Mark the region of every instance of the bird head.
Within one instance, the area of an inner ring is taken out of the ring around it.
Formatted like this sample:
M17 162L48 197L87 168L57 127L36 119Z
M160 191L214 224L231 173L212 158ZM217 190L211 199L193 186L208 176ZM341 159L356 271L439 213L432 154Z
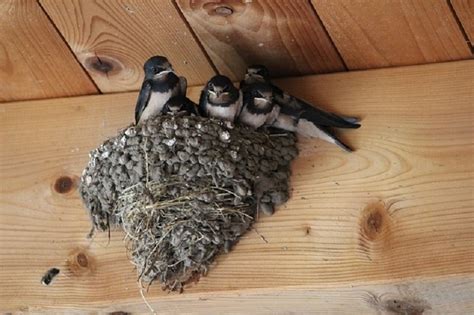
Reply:
M166 57L160 56L153 56L146 61L144 65L145 78L150 79L155 79L167 73L172 72L174 71L171 64L170 63Z
M267 68L265 66L261 65L252 65L247 68L247 71L245 75L245 82L249 83L260 82L264 82L268 80L269 78L269 72Z
M263 83L256 83L251 86L251 96L253 100L254 106L262 109L272 105L273 103L273 92L272 88L269 84Z
M209 94L209 98L211 102L216 103L224 103L230 101L233 92L235 92L235 88L232 82L228 77L220 75L216 75L207 83L206 87Z

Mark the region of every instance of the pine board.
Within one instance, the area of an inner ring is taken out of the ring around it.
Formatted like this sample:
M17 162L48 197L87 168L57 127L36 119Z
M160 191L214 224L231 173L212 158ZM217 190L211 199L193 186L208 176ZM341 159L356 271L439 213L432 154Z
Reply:
M311 0L333 41L349 69L363 69L407 65L411 65L472 58L472 54L446 0L382 0L378 1L366 0Z
M0 102L58 97L89 94L94 94L98 92L94 85L63 41L38 4L35 0L6 0L0 2Z
M274 76L285 76L342 71L346 69L336 51L309 2L305 0L287 1L283 0L235 1L214 2L205 0L192 1L177 0L181 10L219 71L237 81L242 78L248 65L253 64L266 64Z
M69 1L41 0L41 3L79 60L94 80L102 92L113 92L138 90L142 84L143 76L143 63L150 57L154 55L162 55L167 56L177 72L187 77L189 85L204 84L215 72L199 45L188 28L178 9L174 6L172 1L163 1L141 0L133 1L117 0L77 0Z
M254 313L323 312L378 314L381 310L422 309L435 314L466 314L473 311L474 235L474 136L473 78L474 60L441 64L304 77L278 80L288 90L335 111L360 116L364 125L360 130L341 133L342 138L358 149L351 155L318 140L301 140L301 155L293 164L292 198L271 217L262 217L255 227L268 242L264 243L256 231L250 231L230 254L220 257L208 275L181 295L164 293L156 287L151 288L147 298L159 313ZM136 93L117 94L1 104L0 211L0 311L124 311L143 312L147 310L139 296L134 270L127 260L121 232L113 232L109 244L106 233L98 235L92 242L85 237L89 230L88 218L75 189L89 151L132 120ZM42 274L55 265L62 271L50 287L40 285ZM196 99L199 89L194 87L189 94Z

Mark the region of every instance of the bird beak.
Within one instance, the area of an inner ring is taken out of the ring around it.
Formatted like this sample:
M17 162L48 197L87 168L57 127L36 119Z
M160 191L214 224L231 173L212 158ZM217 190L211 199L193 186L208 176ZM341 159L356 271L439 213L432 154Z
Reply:
M165 70L160 72L160 74L165 74L174 72L173 69L169 69L171 70Z
M171 69L172 70L163 70L153 76L156 78L161 77L169 73L173 73L175 72Z

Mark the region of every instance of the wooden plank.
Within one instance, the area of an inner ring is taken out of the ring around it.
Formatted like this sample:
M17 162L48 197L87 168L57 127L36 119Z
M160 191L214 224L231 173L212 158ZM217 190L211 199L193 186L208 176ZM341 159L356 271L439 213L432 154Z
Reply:
M292 181L293 193L290 201L271 217L263 217L256 225L257 231L267 239L267 244L253 231L248 233L230 254L220 257L208 275L181 295L167 294L153 285L146 298L158 309L171 313L207 312L205 308L216 304L216 314L221 310L235 313L252 308L259 313L301 311L348 313L370 313L368 304L373 305L375 296L380 303L391 297L430 308L432 312L441 314L452 305L449 313L466 314L473 309L472 297L474 266L474 170L473 80L474 60L442 64L316 76L279 80L280 85L292 92L333 110L363 117L363 128L341 134L358 151L348 154L331 145L315 140L301 140L301 156L294 162ZM5 184L0 186L0 283L0 310L11 311L93 310L112 311L146 311L137 289L135 273L127 259L120 231L112 233L109 245L106 233L99 234L93 242L84 238L89 229L88 219L75 189L78 177L86 164L88 151L132 121L136 93L0 104L0 141L3 145L0 155L0 181ZM43 287L39 281L44 272L55 265L62 271L51 286ZM87 264L78 265L77 255L86 254ZM56 183L63 187L70 187L70 191L57 192L54 188ZM189 93L194 99L200 89L194 87ZM306 309L303 300L309 303Z
M311 0L314 6L349 69L364 69L394 66L419 64L455 60L467 59L472 57L470 50L459 28L446 0L383 0L379 1L363 0L356 1L342 0Z
M171 1L138 0L133 2L121 0L117 1L100 0L96 1L82 0L67 1L41 0L43 6L80 61L89 73L102 92L112 92L136 90L140 88L143 78L143 62L153 55L163 55L167 56L179 74L186 76L190 85L204 84L215 72L176 8Z
M0 102L68 96L87 94L94 94L98 92L94 85L83 70L44 13L35 0L6 0L0 2Z
M469 38L471 47L474 46L474 0L450 0L451 3L454 9L456 14L459 19L466 34Z
M195 1L179 0L177 2L186 18L201 41L211 59L220 72L237 81L241 80L248 64L266 64L270 69L272 74L279 76L297 75L341 71L345 70L344 66L330 40L308 1L304 0L289 1L281 0L271 1L267 0L255 1L231 1L219 2L204 0Z
M474 278L468 277L455 276L448 278L434 279L429 281L421 280L413 280L383 284L376 283L362 284L355 283L339 287L293 287L278 289L260 289L234 292L190 294L157 301L152 306L159 312L177 314L190 310L194 314L362 314L398 314L402 315L411 314L472 314L474 310L474 302L472 298L474 291ZM130 305L125 308L126 312L141 313L148 311L147 306L143 305ZM117 309L114 307L108 307L109 312Z
M449 314L458 315L472 314L474 310L474 301L472 297L474 290L474 282L472 277L452 276L452 277L428 280L414 279L385 284L375 283L354 283L350 285L327 287L294 287L271 289L256 289L213 293L209 292L195 293L180 295L171 295L164 298L153 299L150 304L157 314L289 314L364 314L368 315L393 314ZM107 303L92 303L85 308L75 305L54 307L54 313L77 314L87 313L92 314L116 314L141 314L150 313L149 308L143 303L124 303L118 306L114 299L110 298ZM39 312L51 309L29 307L24 307L22 311Z

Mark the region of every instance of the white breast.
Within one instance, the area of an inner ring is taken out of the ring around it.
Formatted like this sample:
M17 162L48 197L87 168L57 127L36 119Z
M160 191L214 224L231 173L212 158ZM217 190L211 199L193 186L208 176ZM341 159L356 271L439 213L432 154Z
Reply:
M240 93L239 99L233 104L227 107L219 106L208 104L207 108L208 114L210 117L214 117L233 122L240 111L242 102L242 94Z
M254 128L258 128L264 125L267 119L268 115L250 113L245 106L244 108L240 114L239 119L242 123L246 125Z
M233 121L235 116L235 108L232 107L234 106L225 107L209 105L208 110L209 116L229 121Z
M179 90L179 85L172 90L167 91L169 92L151 92L150 98L148 104L144 110L140 118L140 121L143 121L151 117L159 114L162 110L164 106L169 99L177 94Z

